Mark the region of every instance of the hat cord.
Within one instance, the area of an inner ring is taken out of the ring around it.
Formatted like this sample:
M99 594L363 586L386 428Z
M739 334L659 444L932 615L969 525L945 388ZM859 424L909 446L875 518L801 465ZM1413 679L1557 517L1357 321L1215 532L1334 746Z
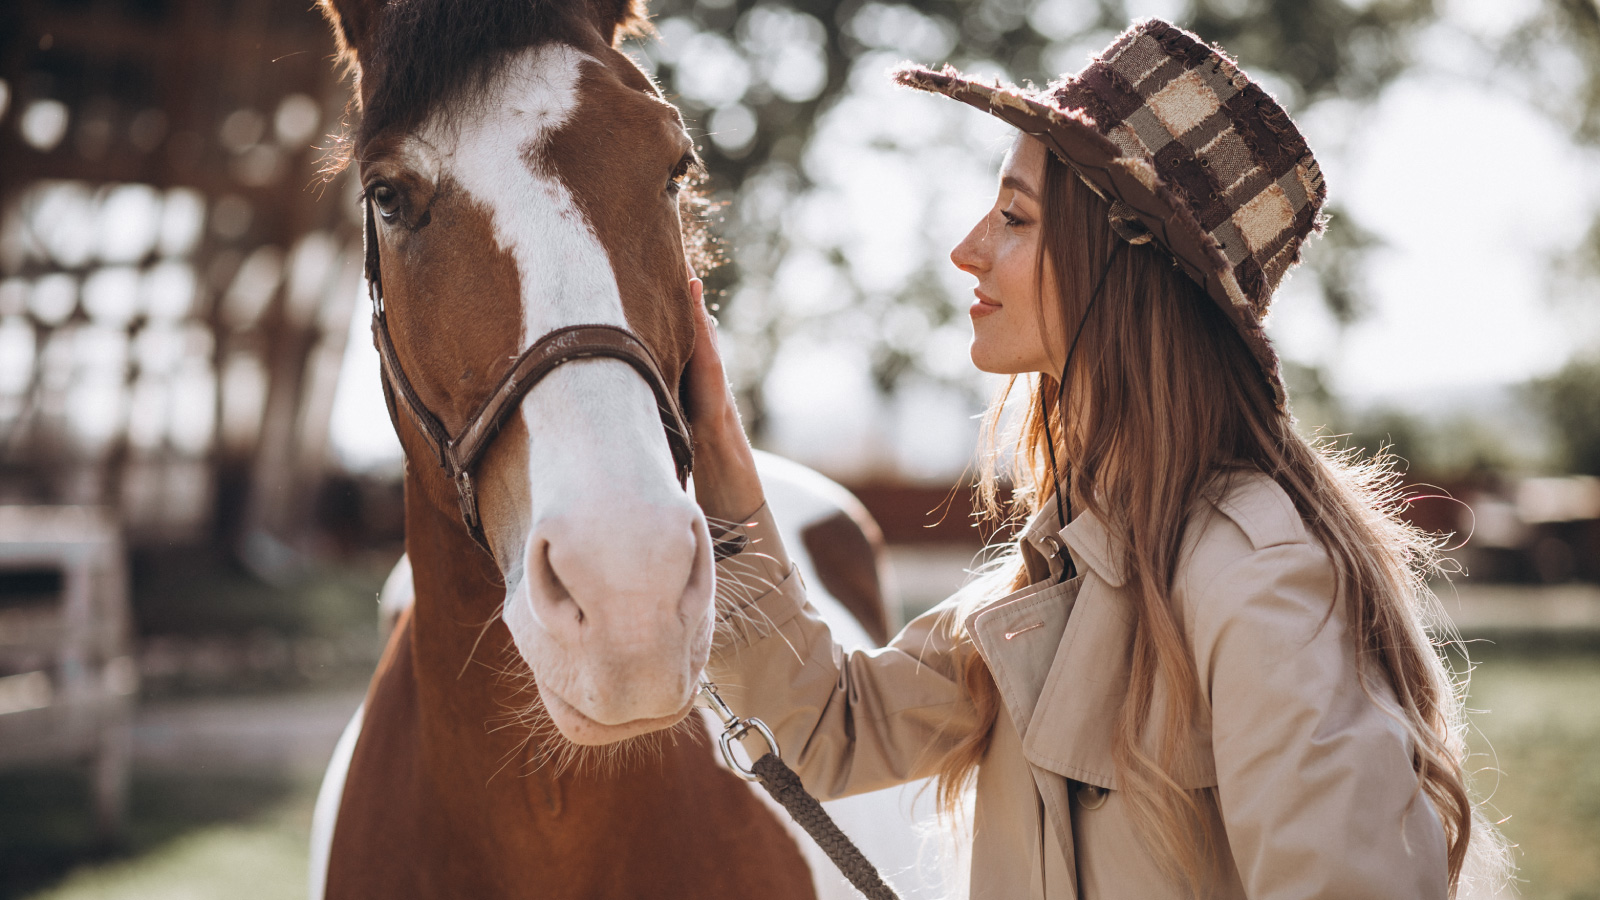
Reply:
M1124 242L1117 239L1097 280L1069 347L1059 380L1055 409L1064 418L1063 408L1067 375L1070 364L1090 315L1101 294L1111 267ZM1055 444L1050 424L1050 410L1046 409L1044 419L1054 492L1057 503L1056 509L1059 527L1063 530L1072 517L1070 502L1072 483L1072 470L1067 471L1067 493L1063 495L1055 450ZM1060 580L1064 582L1076 576L1076 568L1070 554L1066 554Z

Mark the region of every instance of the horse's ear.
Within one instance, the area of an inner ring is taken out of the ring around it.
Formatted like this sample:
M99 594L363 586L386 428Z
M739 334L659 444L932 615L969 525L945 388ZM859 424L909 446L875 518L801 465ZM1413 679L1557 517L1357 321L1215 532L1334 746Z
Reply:
M385 0L316 0L316 4L332 28L336 42L339 59L356 78L359 85L363 57L369 49Z
M613 47L626 37L647 35L653 31L646 8L646 0L592 0L595 23L602 37Z

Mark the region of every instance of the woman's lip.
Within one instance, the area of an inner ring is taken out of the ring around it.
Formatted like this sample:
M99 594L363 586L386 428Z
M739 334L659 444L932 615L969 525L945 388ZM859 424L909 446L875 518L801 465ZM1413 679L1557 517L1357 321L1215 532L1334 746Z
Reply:
M980 291L975 290L974 294L977 299L969 309L969 314L974 318L988 315L999 310L1002 306L995 302Z

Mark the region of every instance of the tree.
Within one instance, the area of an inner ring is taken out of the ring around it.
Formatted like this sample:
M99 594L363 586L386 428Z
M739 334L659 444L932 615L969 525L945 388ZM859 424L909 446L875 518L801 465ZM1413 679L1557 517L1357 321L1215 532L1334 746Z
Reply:
M1532 386L1532 394L1545 415L1560 448L1567 471L1583 474L1600 475L1600 355L1572 360L1553 376L1535 381Z
M819 184L818 136L874 86L894 59L909 58L1039 83L1079 66L1129 21L1123 0L912 0L903 4L849 0L659 0L651 8L661 36L635 45L701 136L712 191L724 206L730 251L711 288L721 290L741 355L730 364L756 435L765 425L763 382L783 341L800 334L868 342L873 386L887 396L909 379L960 382L934 364L926 348L948 343L951 292L937 271L943 250L920 249L921 262L891 287L884 285L859 251L860 234L820 241L803 233L798 210L838 202L841 185ZM1412 37L1440 16L1431 0L1173 0L1172 20L1224 45L1295 114L1330 98L1369 102L1412 64ZM1538 13L1508 34L1496 36L1492 49L1507 71L1527 81L1556 46L1579 74L1559 91L1540 92L1579 139L1600 140L1600 17L1592 0L1543 0ZM1335 319L1346 324L1362 314L1361 260L1375 241L1350 215L1332 207L1338 226L1308 249L1307 268ZM810 276L819 291L840 293L797 307L774 300L785 261L798 255L825 271ZM914 134L885 129L863 143L863 152L928 156L930 141L959 145L961 138L931 127ZM958 128L977 129L969 115Z

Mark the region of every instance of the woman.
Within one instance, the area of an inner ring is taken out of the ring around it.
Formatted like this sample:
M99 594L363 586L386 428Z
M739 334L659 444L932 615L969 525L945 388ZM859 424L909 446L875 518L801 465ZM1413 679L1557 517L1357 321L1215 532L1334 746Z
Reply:
M723 564L722 578L767 582L748 606L726 609L709 673L740 714L763 718L812 792L828 798L934 775L947 808L974 782L972 897L1445 897L1454 894L1477 825L1464 781L1460 695L1422 627L1435 604L1422 581L1433 547L1396 518L1389 471L1315 448L1294 432L1275 355L1260 326L1273 292L1318 221L1324 190L1315 160L1286 114L1226 57L1164 21L1133 26L1079 74L1041 94L977 84L950 70L902 69L901 83L964 100L1019 127L992 210L950 254L955 266L977 277L972 362L1033 387L1010 472L1030 523L1000 566L909 626L883 651L842 653L810 607L776 537L708 328L691 367L699 499L709 515L742 523L751 549ZM982 482L993 499L993 465Z

